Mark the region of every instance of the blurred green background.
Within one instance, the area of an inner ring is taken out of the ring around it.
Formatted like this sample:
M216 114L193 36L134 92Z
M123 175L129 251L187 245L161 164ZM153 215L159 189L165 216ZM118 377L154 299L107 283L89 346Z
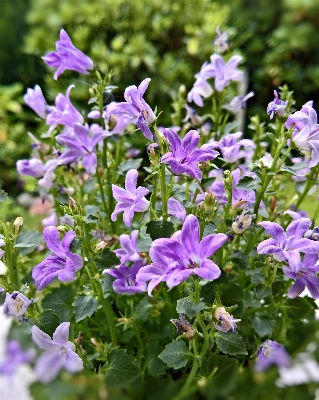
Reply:
M297 98L296 109L309 100L315 100L315 108L319 101L319 0L235 0L231 1L219 0L89 0L1 0L0 31L0 186L14 196L23 190L15 169L16 160L30 157L30 140L26 132L43 133L46 127L23 102L23 95L27 88L39 83L49 103L53 102L56 95L59 91L64 93L71 80L76 86L72 93L72 102L82 110L88 108L87 77L71 71L65 72L56 83L52 78L53 70L47 68L40 56L54 49L62 26L69 33L75 45L93 59L101 70L113 70L113 83L119 88L114 93L114 99L121 102L124 90L128 85L137 84L146 77L153 79L147 92L147 101L154 107L163 112L160 123L170 125L171 100L182 83L190 90L194 81L194 75L214 51L213 43L217 26L228 32L233 51L240 51L244 58L248 81L247 92L253 90L256 96L249 101L247 118L257 112L266 117L266 106L273 98L273 90L286 82Z

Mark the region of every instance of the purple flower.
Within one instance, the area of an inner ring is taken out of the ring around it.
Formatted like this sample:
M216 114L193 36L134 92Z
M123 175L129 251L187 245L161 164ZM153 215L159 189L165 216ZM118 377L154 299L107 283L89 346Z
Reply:
M318 254L305 254L302 262L301 255L297 252L289 256L288 263L289 261L289 266L283 266L282 268L284 273L290 278L295 280L295 282L286 295L290 298L294 298L298 296L307 288L311 294L312 298L317 299L319 298L319 278L316 276L319 271L318 258Z
M130 237L130 235L124 234L120 235L119 240L122 248L114 250L115 254L120 260L121 264L124 264L128 262L135 262L139 260L145 264L146 260L145 256L143 257L137 247L137 243L139 231L137 230L133 230Z
M188 94L188 102L193 102L199 107L203 107L204 105L202 97L203 98L207 98L212 95L213 91L212 87L211 86L207 81L205 77L201 75L202 70L200 73L195 75L196 79L197 78L191 90ZM202 71L206 66L207 64L203 64Z
M155 121L156 117L154 113L150 107L143 98L143 96L151 80L150 78L145 78L140 84L138 88L134 85L127 87L124 93L124 97L126 101L118 104L112 110L113 114L126 115L134 119L135 123L142 132L145 137L150 140L153 140L153 135L148 127Z
M24 351L17 340L10 340L6 346L6 357L0 363L0 375L13 375L21 364L29 363L32 362L35 356L35 349L29 349Z
M82 159L84 167L88 173L93 174L96 172L97 162L96 145L109 135L104 131L102 129L98 130L91 135L88 125L83 125L76 123L74 126L74 133L72 136L68 134L61 134L56 136L56 140L68 149L58 158L59 165L67 164Z
M131 226L135 211L136 212L146 212L149 207L149 202L144 196L149 193L149 190L145 188L140 186L136 188L137 182L138 173L136 169L132 169L127 172L125 180L125 189L119 187L113 184L112 187L113 195L118 204L116 204L115 208L111 216L111 221L116 221L119 213L123 212L123 219L124 223L127 227Z
M292 124L294 124L293 129L294 127L294 131L300 131L308 125L314 125L314 127L317 123L317 119L316 115L314 115L315 112L313 108L313 101L309 101L305 104L304 104L301 110L289 115L289 116L285 124L285 126L288 130L290 128Z
M53 77L55 80L66 70L71 70L76 71L83 74L88 74L87 70L91 70L94 66L92 60L73 45L70 38L64 29L61 29L60 34L60 40L56 42L56 52L51 52L42 57L46 64L50 67L54 68L58 68Z
M5 241L4 240L0 238L0 247L5 246ZM5 252L2 250L0 250L0 258L3 256Z
M58 165L58 161L57 159L53 159L48 161L47 161L44 167L45 171L43 178L41 178L38 182L39 186L49 190L53 185L53 180L55 179L55 175L54 171Z
M14 291L12 294L6 293L6 296L4 306L4 313L8 315L9 316L18 318L18 320L23 320L23 316L28 308L32 303L32 301L28 299L28 298L18 291Z
M177 200L171 197L171 198L168 199L168 213L176 218L182 223L183 223L186 217L186 211L182 204Z
M312 223L310 219L306 218L301 218L294 221L289 224L286 231L277 223L267 221L258 223L260 225L274 238L270 239L267 239L261 242L257 247L258 254L272 254L274 259L279 262L282 262L288 260L293 257L296 257L299 252L310 254L319 254L319 243L303 237L304 235L309 229Z
M289 101L283 101L279 99L278 94L276 90L274 90L275 99L267 105L267 114L270 115L270 119L274 118L274 114L278 114L281 118L282 117L286 114L286 109L288 102Z
M50 125L49 132L55 129L57 125L63 125L71 127L76 123L82 124L84 122L82 114L78 111L76 109L72 104L70 100L70 92L74 85L70 85L67 90L65 95L60 93L56 96L55 103L55 107L53 107L52 111L47 115L46 122L47 125Z
M65 282L75 280L77 271L83 267L83 258L69 250L72 242L76 236L75 232L71 230L67 232L60 243L59 232L57 228L53 226L44 227L43 236L48 247L55 255L49 256L33 268L32 275L34 279L37 290L41 290L44 288L57 276L59 280Z
M153 243L149 254L153 264L141 268L137 276L137 281L153 280L152 288L154 288L154 283L157 281L165 280L169 289L178 285L192 275L196 275L207 280L215 280L220 276L221 272L217 265L213 261L209 259L227 240L227 235L221 233L209 235L200 240L200 229L198 220L194 215L190 214L186 218L180 233L175 233L172 238L168 239L164 238L155 240Z
M270 340L266 340L258 349L257 361L255 365L255 371L259 372L267 370L271 365L283 366L288 367L290 364L290 357L284 349L278 342Z
M139 260L134 262L131 268L127 266L122 264L118 268L114 269L105 269L102 274L108 274L117 279L113 283L113 289L116 293L120 294L133 295L139 292L146 292L146 284L143 282L136 282L136 275L140 269L140 268L144 266L145 264L144 260Z
M209 78L215 77L215 88L218 92L222 92L230 83L230 81L243 81L243 72L236 69L236 68L242 60L242 56L232 56L226 64L222 56L218 54L213 54L210 59L211 61L209 65Z
M178 136L173 129L163 129L161 131L170 144L171 151L167 153L161 158L161 162L165 164L169 164L171 169L174 174L179 175L185 173L198 180L202 180L202 174L200 169L197 164L203 161L207 161L215 158L219 155L217 151L201 148L197 148L200 138L199 133L195 130L189 131L182 140Z
M255 148L256 146L252 140L246 139L242 139L238 141L242 136L242 132L238 132L233 134L229 134L223 137L220 141L216 141L212 140L202 147L209 149L218 148L221 152L222 156L227 163L232 163L236 162L240 158L246 157L246 151L240 151L240 147L242 146Z
M58 220L57 216L55 212L52 212L49 216L43 219L42 220L41 222L42 226L46 227L47 226L57 226L58 224Z
M44 97L41 89L39 85L35 85L34 89L28 88L24 98L25 103L33 110L34 110L37 115L42 118L46 118L49 113L53 110L53 107L49 106L48 105Z
M229 104L230 105L226 108L228 109L234 114L236 114L246 107L246 103L248 99L254 96L254 92L250 91L246 96L240 96L242 95L236 96L234 97Z
M60 370L63 368L72 373L80 372L83 368L83 364L82 360L75 352L75 346L73 342L68 341L70 322L63 322L58 326L53 334L53 339L48 335L34 325L31 329L32 337L34 341L41 349L45 350L36 361L35 370L39 380L42 383L46 383L50 382L56 378Z
M220 320L220 324L213 323L216 329L225 333L228 332L235 332L237 328L237 326L236 322L238 322L242 320L240 319L234 319L232 315L228 313L224 307L219 307L215 310L214 315L214 316L219 322Z
M45 172L45 166L41 160L36 158L33 158L29 160L18 160L16 166L17 167L17 171L22 175L33 176L31 177L39 178L43 176Z
M197 114L196 110L186 104L185 103L185 108L187 112L186 116L185 117L182 121L183 122L187 122L189 119L190 121L192 126L196 127L197 126L201 125L202 121L202 118Z
M228 36L227 32L221 32L220 28L218 27L217 26L216 32L217 34L215 39L213 43L214 45L218 46L218 51L219 53L223 53L228 50L229 46Z

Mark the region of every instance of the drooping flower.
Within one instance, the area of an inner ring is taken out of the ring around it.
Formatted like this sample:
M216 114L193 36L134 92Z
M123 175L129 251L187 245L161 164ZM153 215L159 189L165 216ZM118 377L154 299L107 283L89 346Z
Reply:
M119 240L122 248L114 250L115 254L120 260L121 264L124 264L128 262L135 262L139 260L145 264L146 260L145 256L143 257L137 247L137 243L139 231L135 229L130 235L124 234L120 235Z
M195 130L189 131L182 140L178 136L173 129L161 129L162 133L169 142L171 151L167 153L161 158L161 162L165 164L169 164L171 169L174 174L179 175L185 173L200 181L202 177L201 169L198 167L198 163L216 158L218 155L217 151L197 147L199 143L200 137L199 133Z
M242 60L242 56L235 56L237 55L231 57L228 62L225 62L222 56L218 54L213 54L210 58L210 63L209 65L210 69L209 78L215 78L215 88L218 92L222 92L225 88L225 87L229 85L231 81L243 81L243 72L236 69Z
M70 38L64 29L61 29L60 34L60 40L56 42L56 52L51 52L42 57L46 64L50 67L54 68L58 68L53 77L55 80L66 70L71 70L76 71L83 74L88 74L88 70L93 69L94 65L91 59L74 46Z
M176 218L182 223L183 223L186 217L186 211L183 205L177 200L172 197L168 199L168 213Z
M260 225L274 238L262 241L257 247L257 254L272 254L274 259L279 262L285 261L297 256L301 252L307 254L319 254L319 243L303 237L304 235L309 229L312 223L310 219L306 218L301 218L291 222L288 226L286 232L284 230L281 225L276 223L267 221L258 223Z
M213 92L213 90L211 86L207 81L206 70L208 63L204 63L201 70L198 74L195 75L196 80L192 88L188 94L188 102L193 102L199 107L203 107L204 105L202 97L203 98L207 98L211 96Z
M76 236L75 232L71 230L66 233L62 241L60 241L58 229L54 226L48 226L44 228L43 235L48 248L55 254L46 258L42 262L35 266L32 272L32 276L35 281L35 285L38 291L44 288L57 276L59 280L65 282L75 280L77 271L83 267L83 261L82 257L70 251L70 247L72 242Z
M101 129L95 131L91 136L88 124L84 125L76 123L74 126L74 135L64 134L56 135L56 140L68 149L60 155L57 162L61 165L77 161L82 158L83 166L89 174L93 174L96 172L97 162L96 147L104 138L108 136L107 132Z
M275 116L273 115L276 114L281 117L283 117L286 113L286 108L288 104L288 101L284 101L280 100L278 94L276 90L274 90L275 99L267 105L267 114L270 115L270 119L271 119Z
M137 182L138 173L136 169L132 169L127 172L125 180L125 189L113 184L112 187L113 195L117 203L113 212L111 216L111 221L116 221L119 213L123 212L123 220L126 226L129 227L131 226L135 211L136 212L146 212L149 207L149 202L144 196L149 193L148 189L140 186L136 188Z
M54 107L49 106L46 101L44 97L41 89L39 85L35 85L34 89L29 88L28 87L27 92L24 96L24 100L27 105L40 117L44 119L52 110L53 112Z
M149 254L153 264L141 268L137 276L137 281L153 280L152 288L154 288L154 283L164 280L169 288L171 288L178 285L192 275L196 275L207 280L215 280L220 276L221 272L217 265L213 261L209 259L228 239L227 235L221 233L209 235L200 240L200 232L199 221L194 215L190 214L185 219L182 229L179 233L175 233L172 238L168 239L164 238L155 240L153 243Z
M18 291L15 291L11 294L6 292L6 296L4 306L4 313L9 316L17 318L19 320L23 320L23 317L26 312L28 308L32 303L32 301L30 300L24 295Z
M219 322L220 320L220 324L214 323L213 321L213 324L217 330L221 331L225 333L230 332L235 332L237 328L237 326L236 322L240 322L242 320L240 319L234 319L232 315L228 313L224 307L219 307L215 310L214 315L214 316Z
M142 132L145 137L150 140L153 140L153 135L149 128L150 125L155 121L156 117L154 113L150 107L143 98L143 96L151 80L150 78L145 78L140 84L138 88L134 85L127 87L124 93L124 97L126 101L119 103L112 108L112 113L118 115L127 115L132 118L133 118L135 123Z
M35 354L35 350L33 349L23 350L20 345L20 343L16 340L10 340L6 346L6 355L4 359L0 363L0 375L13 375L17 370L20 365L24 364L28 364L34 360Z
M67 90L65 95L60 93L56 96L55 103L55 107L53 107L51 112L47 115L46 122L47 125L50 125L49 132L53 131L58 125L64 125L68 127L72 127L76 123L82 124L84 121L82 114L75 108L71 102L70 97L70 93L74 85L70 85Z
M34 341L41 349L45 350L36 361L35 370L38 378L41 383L48 383L55 379L62 368L63 368L72 373L80 372L83 368L83 364L82 360L75 352L75 345L68 340L70 324L69 322L63 322L58 326L53 334L53 338L52 338L34 325L31 329L32 337Z
M288 367L290 364L290 357L284 349L278 342L270 340L266 340L258 349L257 360L255 366L255 371L259 372L267 370L271 365L274 365Z
M290 253L288 261L290 266L283 265L282 269L285 275L286 275L290 278L295 280L295 282L286 295L290 298L294 298L300 295L306 287L310 293L312 298L317 299L319 298L319 279L317 276L318 271L319 273L318 254L305 254L303 260L301 258L300 253L296 252L297 253L291 254Z
M108 274L117 279L113 283L113 289L116 293L120 294L133 295L139 292L146 292L146 282L136 282L136 276L141 267L143 267L145 264L144 260L138 260L133 263L131 268L125 265L121 264L118 268L114 269L105 269L102 274Z
M233 231L237 234L241 234L252 227L253 227L253 220L256 216L255 214L251 214L250 215L249 210L244 210L241 215L236 216L232 225L232 227Z
M196 331L192 325L186 320L186 314L182 313L179 314L179 319L170 319L170 322L172 322L176 328L178 334L183 334L189 339L193 339L196 335Z

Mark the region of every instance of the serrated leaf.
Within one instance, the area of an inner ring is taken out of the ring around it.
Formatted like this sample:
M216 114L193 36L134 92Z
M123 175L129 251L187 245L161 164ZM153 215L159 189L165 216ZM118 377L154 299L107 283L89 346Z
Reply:
M265 298L272 294L272 290L271 287L263 285L264 284L258 284L255 289L255 293L256 297L260 299Z
M150 310L153 308L152 303L150 302L148 297L145 297L140 303L135 306L134 311L134 318L138 320L145 321L148 319Z
M260 337L272 335L271 334L274 328L274 322L270 320L261 318L257 316L255 316L251 318L253 328Z
M171 236L174 232L174 226L172 222L168 221L159 220L157 221L150 221L146 224L147 230L146 228L146 233L147 233L151 236L152 240L155 240L159 238L170 238Z
M187 346L183 341L173 340L172 343L168 344L162 352L157 356L170 367L175 369L179 369L186 366L188 362L194 355L189 351Z
M50 336L52 337L53 334L57 327L58 326L60 325L61 321L58 315L52 310L45 310L41 315L39 320L36 324L42 331L46 333Z
M113 349L108 357L108 361L106 367L106 371L105 375L106 381L109 386L125 386L129 382L135 381L141 374L141 370L137 364L135 358L131 356L126 354L126 350L120 349Z
M75 293L72 287L68 285L64 285L57 288L53 288L49 294L45 297L43 299L41 304L43 309L52 309L60 318L62 322L66 322L71 320L73 313L73 309L72 304L75 294Z
M248 354L243 341L239 334L236 332L232 333L228 333L216 332L215 337L216 343L218 347L223 353L231 355L241 354L246 355Z
M247 256L242 252L238 250L235 250L230 256L228 259L228 260L233 262L237 267L238 265L240 269L245 269L249 268L249 260Z
M98 303L96 298L91 295L78 295L72 305L74 306L75 318L76 322L78 322L89 316L90 316L96 311Z
M255 190L260 188L260 179L258 178L254 178L247 176L245 176L245 177L241 179L235 187L240 190Z
M8 195L4 190L0 190L0 203L4 202L8 199Z
M112 267L120 265L120 261L117 257L115 253L108 248L104 248L102 252L97 254L95 257L95 261L97 266L101 269L112 268Z
M165 373L166 365L158 356L158 355L162 349L162 348L158 343L150 342L146 344L147 357L148 361L147 368L149 374L156 377Z
M205 304L202 302L196 302L198 303L193 302L188 298L190 297L186 297L179 300L177 300L177 304L176 311L179 313L184 313L190 318L192 318L202 310L205 308Z
M291 299L287 299L284 305L281 306L281 308L286 310L288 317L292 319L292 320L296 320L303 319L309 312L313 310L313 308L309 302L304 298L298 297L299 298Z

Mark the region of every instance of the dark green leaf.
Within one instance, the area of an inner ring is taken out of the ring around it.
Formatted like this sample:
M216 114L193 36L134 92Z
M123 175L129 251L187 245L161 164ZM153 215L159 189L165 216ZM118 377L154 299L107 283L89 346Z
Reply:
M235 187L238 189L243 190L255 190L260 188L260 179L258 178L254 178L247 176L245 176L245 177L241 179Z
M255 289L255 293L256 297L260 299L268 297L271 293L272 295L272 291L271 287L263 285L264 284L258 284Z
M251 318L253 328L260 337L271 335L272 332L274 328L274 322L270 320L261 318L257 316L255 316Z
M76 322L78 322L82 320L88 316L90 316L96 311L98 303L96 298L91 295L78 295L73 303L75 314L75 318Z
M73 309L72 304L75 294L75 293L72 287L68 285L64 285L57 288L53 288L49 294L43 299L41 304L44 309L50 309L54 311L60 318L62 322L66 322L71 320L73 313Z
M246 355L248 354L243 341L242 339L237 332L231 333L216 332L215 337L216 343L218 347L223 353L232 355L241 354Z
M259 284L263 284L265 281L265 277L262 273L258 272L254 272L252 275L251 280L251 282L257 285Z
M203 302L196 302L198 303L193 302L188 298L190 297L186 297L179 300L177 300L177 304L176 311L179 313L184 313L190 318L192 318L202 310L204 309L205 305Z
M155 240L159 238L170 238L171 236L174 232L174 226L172 222L168 221L159 220L157 221L149 221L146 225L147 229L146 232L151 236L152 240Z
M230 255L231 256L227 259L232 262L233 262L235 266L237 266L241 269L245 269L249 268L249 262L248 258L243 252L236 250Z
M131 159L120 164L118 168L118 170L120 173L124 173L130 170L130 169L134 169L138 170L140 167L143 160L142 158L139 158L135 159Z
M52 336L58 325L60 325L61 321L58 315L52 310L45 310L41 315L39 321L36 323L39 328L50 336L52 337Z
M117 257L115 253L108 248L104 248L102 252L97 254L95 257L95 261L97 266L101 269L111 268L115 266L120 265L120 261Z
M158 357L163 361L170 367L177 369L181 368L186 366L188 362L194 355L189 351L187 346L183 341L173 340L172 343L168 344L165 348L159 355Z
M285 303L281 308L286 310L288 317L292 319L292 320L296 320L303 319L309 312L313 310L313 308L309 302L304 298L300 297L293 299L287 299Z
M152 303L150 302L148 297L145 297L140 303L136 305L134 311L134 318L142 321L146 321L148 319L150 310L152 309Z
M92 193L94 190L96 182L96 178L91 178L85 181L83 186L85 194L86 193Z
M113 349L108 357L108 361L106 367L106 371L105 375L107 384L110 386L126 386L128 382L135 381L141 374L141 370L137 364L135 359L131 356L126 354L126 350L120 349Z
M216 233L216 224L212 222L208 222L210 223L205 224L203 235L203 237L205 237L210 234Z
M91 215L87 215L86 217L85 215L84 222L85 223L87 224L92 223L97 223L99 221L99 217L97 216Z
M0 203L1 203L7 200L8 196L8 195L4 190L0 190Z
M43 236L40 232L27 230L25 230L20 233L16 239L16 243L15 247L21 243L25 245L28 244L32 244L32 246L26 247L21 248L20 252L20 255L26 255L32 252L43 240Z
M162 348L158 343L150 342L146 344L147 357L148 361L147 368L149 374L156 377L165 373L166 364L158 357L158 355L162 349Z

